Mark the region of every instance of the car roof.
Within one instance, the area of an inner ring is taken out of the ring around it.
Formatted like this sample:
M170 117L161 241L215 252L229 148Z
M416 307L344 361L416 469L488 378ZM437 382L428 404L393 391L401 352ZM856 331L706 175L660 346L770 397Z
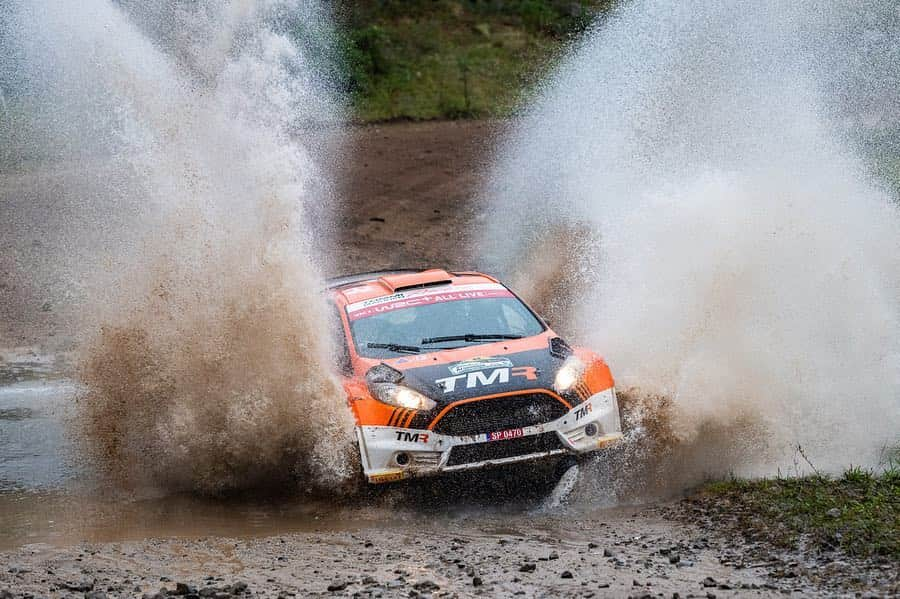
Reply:
M494 277L478 272L451 272L441 269L418 270L414 269L391 269L393 270L376 271L336 277L326 281L326 288L336 302L342 305L353 302L391 295L409 289L414 289L432 286L481 283L499 283Z

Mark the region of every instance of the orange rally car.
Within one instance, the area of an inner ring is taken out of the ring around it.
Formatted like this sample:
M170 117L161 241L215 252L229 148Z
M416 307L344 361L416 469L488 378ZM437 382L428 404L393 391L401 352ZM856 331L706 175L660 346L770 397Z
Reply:
M326 293L333 306L338 336L339 366L351 410L355 417L362 467L369 483L385 483L415 477L595 451L623 438L613 378L605 361L588 349L569 346L517 296L497 280L483 273L434 270L377 272L331 279Z

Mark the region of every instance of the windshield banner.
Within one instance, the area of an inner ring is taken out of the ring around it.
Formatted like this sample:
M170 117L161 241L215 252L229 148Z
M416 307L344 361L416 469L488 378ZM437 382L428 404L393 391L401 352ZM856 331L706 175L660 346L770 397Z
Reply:
M347 312L350 320L352 321L395 310L431 304L461 300L482 299L504 297L514 297L512 293L502 285L494 283L481 283L477 284L445 286L406 291L354 303L347 306Z

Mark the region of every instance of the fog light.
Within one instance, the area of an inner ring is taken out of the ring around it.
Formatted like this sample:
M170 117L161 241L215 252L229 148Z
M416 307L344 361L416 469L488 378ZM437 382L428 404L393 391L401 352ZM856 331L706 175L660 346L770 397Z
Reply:
M594 436L598 433L598 428L596 424L592 422L587 424L584 429L585 434L588 436Z
M408 464L410 460L408 453L399 453L395 456L395 460L398 465L403 466Z

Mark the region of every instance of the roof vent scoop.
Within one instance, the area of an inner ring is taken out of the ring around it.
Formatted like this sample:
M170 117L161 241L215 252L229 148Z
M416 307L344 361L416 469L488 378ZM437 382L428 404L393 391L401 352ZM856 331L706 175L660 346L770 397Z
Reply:
M432 269L419 272L382 276L378 278L378 281L392 292L396 292L404 290L432 286L452 284L452 275L446 271L441 269Z

